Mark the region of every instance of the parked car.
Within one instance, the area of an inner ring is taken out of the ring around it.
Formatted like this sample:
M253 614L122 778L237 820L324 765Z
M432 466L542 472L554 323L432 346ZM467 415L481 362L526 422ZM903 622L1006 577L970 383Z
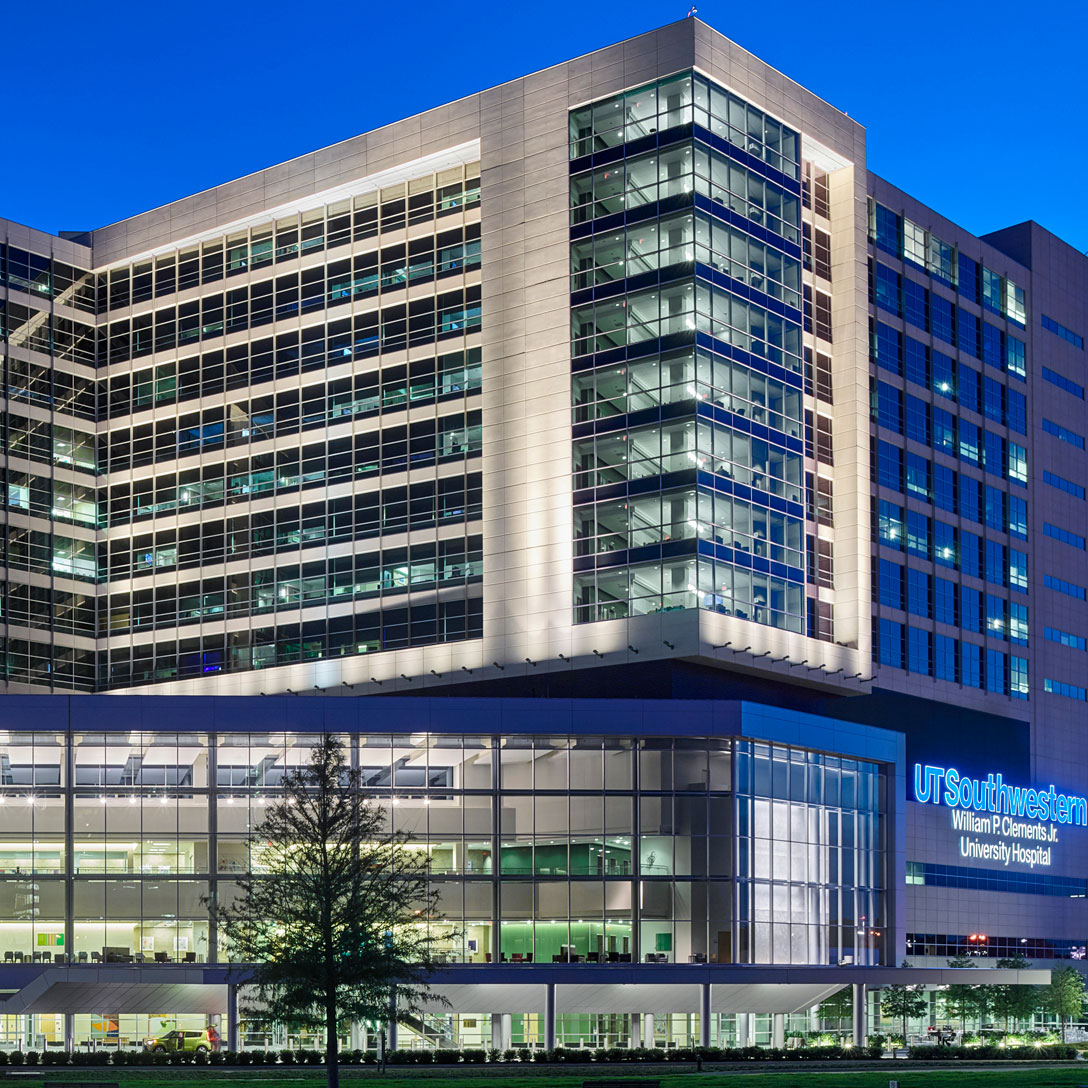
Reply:
M218 1051L220 1046L220 1035L214 1027L201 1030L172 1030L145 1040L145 1049L156 1052L203 1052Z

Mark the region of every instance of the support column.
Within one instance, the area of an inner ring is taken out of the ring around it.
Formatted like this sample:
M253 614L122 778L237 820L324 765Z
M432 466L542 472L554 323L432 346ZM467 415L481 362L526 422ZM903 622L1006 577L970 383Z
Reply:
M547 983L546 987L544 1021L544 1046L547 1051L553 1051L556 1046L556 983Z
M227 1050L235 1051L239 1050L237 1000L237 985L228 983L227 996Z
M747 1013L736 1013L736 1043L737 1047L745 1047L750 1045L751 1019L751 1015Z
M64 1049L70 1053L74 1051L75 1047L74 1032L74 1014L70 1013L65 1013L63 1018L64 1022Z
M641 1046L641 1014L636 1012L630 1014L630 1026L629 1049L635 1049Z
M491 1047L496 1050L503 1050L502 1035L502 1013L490 1013L491 1039Z
M365 1026L362 1022L353 1020L349 1025L349 1045L351 1050L366 1050L366 1033Z
M512 1049L512 1014L508 1012L501 1014L501 1049L505 1051Z
M655 1030L654 1013L650 1012L645 1012L642 1017L643 1023L643 1045L648 1049L654 1047L654 1034Z
M772 1046L782 1050L785 1046L785 1013L774 1013L773 1015Z
M863 983L854 983L853 988L853 1046L858 1047L863 1047L867 1045L868 1032L867 1013L867 985Z
M700 1007L699 1045L704 1048L711 1046L711 1032L710 1028L711 1016L711 983L701 983Z
M389 1022L386 1027L385 1036L386 1041L385 1046L386 1050L397 1050L397 988L394 986L389 992Z

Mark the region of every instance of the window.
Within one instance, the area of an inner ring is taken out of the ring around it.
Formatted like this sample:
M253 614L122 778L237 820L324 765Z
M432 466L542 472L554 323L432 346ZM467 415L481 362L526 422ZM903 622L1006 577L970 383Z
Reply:
M1001 314L1003 310L1003 289L1001 276L983 266L982 271L982 307L996 314Z
M1042 475L1043 481L1049 485L1075 497L1083 500L1085 497L1085 488L1050 471L1044 469Z
M975 303L979 303L979 263L961 253L957 253L958 268L957 285L960 295L965 299Z
M903 610L903 566L890 560L880 559L878 579L879 585L879 598L881 605L898 610Z
M929 619L931 615L930 575L923 571L911 568L907 569L907 594L908 610L911 614Z
M884 500L880 500L878 513L879 539L881 544L899 550L903 549L904 531L902 507Z
M1082 350L1084 349L1084 341L1083 337L1073 332L1064 326L1050 318L1044 314L1041 318L1042 326L1046 329L1059 336L1076 347Z
M908 627L908 670L913 673L925 675L932 675L932 662L931 635L930 631L912 627Z
M960 569L964 574L978 578L982 577L981 549L982 541L981 536L961 529L960 536Z
M983 464L986 471L997 476L1003 476L1005 472L1005 440L999 435L988 431L984 433Z
M985 594L986 620L986 633L993 638L1005 639L1007 631L1006 600L993 594Z
M934 639L935 647L935 674L938 679L954 683L958 679L956 666L957 660L957 643L955 639L948 636L937 634Z
M1044 365L1041 369L1042 375L1045 380L1078 398L1083 400L1085 396L1085 392L1084 387L1049 368Z
M902 351L902 333L882 322L877 322L873 347L877 363L880 367L897 375L901 375L903 370Z
M929 405L917 397L906 395L906 436L910 439L928 446L930 442Z
M909 336L904 336L905 376L908 380L924 388L929 388L928 351L926 345Z
M903 459L903 450L884 441L878 441L878 485L897 491L902 491Z
M976 523L981 521L981 482L971 477L961 473L959 477L959 504L960 514L962 518Z
M896 256L901 253L901 221L900 216L876 202L874 209L874 239L878 247Z
M1028 671L1028 661L1024 658L1010 654L1009 663L1009 695L1013 698L1026 700L1029 696Z
M1079 550L1085 550L1086 543L1085 537L1048 522L1044 522L1044 535L1060 541Z
M957 313L957 339L959 350L978 359L980 351L980 321L978 317L959 307Z
M962 406L967 409L974 412L980 411L980 374L972 368L960 364L958 371L959 400Z
M934 293L930 298L931 329L933 337L952 345L956 344L955 323L955 308L951 302Z
M1003 652L996 650L986 650L986 690L998 694L1007 694L1006 656Z
M1007 408L1007 423L1010 429L1020 434L1027 434L1026 415L1026 396L1018 391L1010 388L1006 390Z
M934 618L939 622L953 626L957 626L957 584L937 576L934 580Z
M981 633L982 625L982 598L980 590L961 584L960 591L960 624L964 630L976 633Z
M919 512L907 510L907 553L926 559L930 558L929 545L929 518Z
M925 458L907 451L905 458L906 466L906 489L907 493L924 501L930 501L930 463Z
M904 260L909 260L923 270L926 266L927 253L928 249L925 230L904 217L902 221L902 254Z
M946 410L934 405L932 409L932 444L934 449L954 457L957 451L956 432L956 418Z
M879 426L899 434L903 432L903 392L885 382L877 381L877 421Z
M951 468L934 462L932 466L933 480L933 501L935 506L951 513L956 513L956 474Z
M1073 634L1051 627L1044 627L1044 638L1048 640L1069 648L1084 651L1088 648L1088 643L1084 637Z
M882 619L879 622L879 638L878 659L880 664L898 668L903 668L903 625L895 621Z
M1000 542L992 540L985 540L985 573L987 581L999 585L1004 585L1006 576L1006 549Z
M984 395L983 400L983 413L985 417L999 423L1003 422L1004 416L1004 387L1001 382L986 375L983 380Z
M1027 553L1010 548L1008 566L1008 584L1013 590L1027 593Z
M1086 591L1084 587L1066 581L1050 574L1044 574L1044 586L1052 589L1058 592L1082 601L1085 600Z
M1016 285L1011 280L1005 279L1005 305L1004 310L1008 320L1017 324L1021 327L1026 326L1026 299L1024 290Z
M955 542L955 529L949 524L936 520L934 524L934 545L933 558L937 565L955 569L957 561Z
M1022 539L1027 539L1027 506L1026 501L1018 496L1009 494L1007 498L1007 530L1010 535Z
M1026 380L1026 346L1024 342L1008 334L1006 338L1006 368L1009 374L1021 380Z
M1081 450L1085 449L1085 440L1083 436L1048 419L1044 418L1042 422L1042 429L1047 433Z
M1009 601L1008 606L1008 638L1010 642L1020 645L1028 645L1028 608L1025 604Z
M980 462L980 434L978 426L961 417L959 424L959 436L960 458L970 464L978 466Z
M1016 443L1010 442L1007 445L1007 458L1006 475L1012 482L1026 486L1027 480L1027 452L1026 448Z
M878 262L875 266L875 301L878 306L898 316L902 316L900 274L892 269Z
M931 386L934 393L953 400L957 399L956 371L955 362L952 358L935 349L932 353L932 379Z
M961 645L961 682L965 687L982 688L982 647L965 641Z
M1003 369L1004 357L1002 345L1003 334L997 327L985 322L983 326L982 358L985 363L998 369Z
M924 331L928 331L928 290L920 284L906 276L902 282L903 314L906 321L910 324Z
M932 276L941 280L949 287L953 287L956 279L956 250L930 233L929 241L928 268Z
M1044 690L1048 693L1057 695L1083 702L1088 698L1085 688L1072 684L1047 678L1044 681Z

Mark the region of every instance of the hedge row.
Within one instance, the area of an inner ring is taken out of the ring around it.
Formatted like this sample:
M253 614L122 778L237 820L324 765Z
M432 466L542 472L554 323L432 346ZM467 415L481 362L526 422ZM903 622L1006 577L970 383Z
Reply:
M879 1059L884 1051L881 1044L875 1043L861 1049L836 1046L808 1046L791 1049L754 1047L732 1048L612 1048L608 1049L558 1048L551 1051L523 1049L505 1051L478 1049L396 1050L387 1052L387 1063L400 1065L415 1064L449 1065L495 1063L551 1063L556 1064L693 1062L699 1059L709 1062L784 1061L794 1062ZM95 1052L37 1051L0 1052L0 1066L93 1066L264 1065L268 1064L315 1065L324 1063L323 1051L303 1050L256 1050L176 1053L141 1050L102 1050ZM909 1057L920 1060L1017 1061L1047 1059L1074 1059L1078 1055L1076 1046L1058 1044L1039 1046L917 1046L909 1048ZM349 1065L376 1064L375 1051L354 1050L340 1052L340 1063Z
M977 1060L993 1061L1007 1060L1014 1061L1048 1059L1058 1059L1071 1060L1077 1057L1078 1052L1076 1046L1061 1044L1001 1047L994 1045L964 1046L911 1046L908 1052L910 1058L924 1060Z

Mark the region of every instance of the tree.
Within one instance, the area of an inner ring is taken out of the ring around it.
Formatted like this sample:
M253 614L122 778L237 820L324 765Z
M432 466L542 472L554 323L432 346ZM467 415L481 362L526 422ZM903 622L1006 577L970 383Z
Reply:
M226 937L233 962L248 965L239 972L254 996L242 1008L244 1015L325 1030L328 1086L338 1086L338 1028L343 1022L404 1020L419 1011L433 964L428 926L418 924L437 918L437 892L427 891L427 851L407 849L409 835L389 831L384 811L361 791L359 771L349 768L340 742L325 734L313 748L308 764L284 775L282 797L269 805L250 842L252 872L237 881L238 896L212 905L221 933Z
M1043 1002L1045 1009L1058 1015L1062 1040L1064 1044L1067 1021L1071 1019L1081 1017L1085 1003L1085 994L1084 977L1074 967L1060 967L1052 970L1050 985L1043 988Z
M966 1019L977 1009L974 991L978 987L963 983L949 984L942 992L942 1004L946 1015L961 1021L961 1036L966 1033ZM966 969L973 968L975 965L971 958L964 955L958 955L948 960L947 964L949 968Z
M845 1019L852 1018L853 1014L853 1002L852 991L850 987L844 987L818 1005L817 1016L824 1021L833 1020L838 1022L838 1033L842 1034L842 1024Z
M881 1016L886 1015L890 1018L900 1017L902 1022L902 1034L905 1046L907 1038L907 1022L909 1018L922 1016L927 1010L927 1001L920 985L908 985L896 984L881 988L880 1002ZM909 965L905 960L901 966L908 969Z
M1010 1020L1017 1021L1030 1017L1038 1006L1039 1000L1039 992L1037 987L1031 985L1003 984L992 987L992 1006L995 1014L1003 1019L1006 1034L1008 1033ZM997 968L1016 969L1027 969L1031 963L1021 955L1016 957L999 959L996 964Z

